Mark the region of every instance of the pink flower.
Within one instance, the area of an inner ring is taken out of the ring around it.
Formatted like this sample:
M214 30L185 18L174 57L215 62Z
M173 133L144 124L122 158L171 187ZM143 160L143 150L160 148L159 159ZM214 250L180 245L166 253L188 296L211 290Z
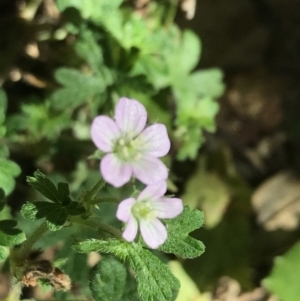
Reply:
M114 120L106 116L102 115L95 118L91 127L91 137L96 146L102 151L107 153L100 162L100 169L103 177L107 182L116 187L120 187L129 181L132 175L143 183L149 185L167 179L168 175L168 171L166 167L158 158L166 155L170 149L170 142L165 125L161 124L154 124L145 128L147 119L147 113L143 105L135 100L122 97L117 104L115 110L115 116Z
M126 223L126 227L123 233L123 238L130 242L134 240L138 231L138 226L145 242L150 248L155 249L157 248L165 242L167 238L167 231L164 225L158 218L168 219L176 217L182 212L183 208L182 200L178 198L170 198L164 197L167 187L166 182L162 181L153 185L147 186L139 195L137 199L129 198L122 201L119 205L117 211L117 218Z

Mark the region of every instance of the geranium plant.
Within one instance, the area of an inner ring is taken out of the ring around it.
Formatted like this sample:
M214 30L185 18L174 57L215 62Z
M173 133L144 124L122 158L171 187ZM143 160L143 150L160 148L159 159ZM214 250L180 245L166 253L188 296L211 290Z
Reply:
M138 100L121 97L116 106L114 119L103 115L96 117L91 126L91 137L96 146L103 152L100 167L99 180L92 189L83 192L77 200L72 197L68 183L60 182L56 185L45 175L39 171L28 177L27 182L43 196L41 201L24 203L20 214L33 223L31 227L36 228L29 236L16 227L16 222L12 220L0 221L0 258L9 264L14 283L6 301L16 301L20 299L22 286L36 286L51 287L57 291L72 291L72 275L68 275L61 264L54 259L44 259L42 250L35 246L47 233L64 231L65 240L71 243L65 247L80 253L98 252L102 259L91 269L90 276L86 280L89 284L93 298L97 300L120 300L166 301L175 300L180 284L167 267L151 250L156 249L162 252L174 254L183 258L193 258L201 255L204 251L204 245L199 241L189 236L190 232L203 225L203 216L201 212L184 207L181 198L166 196L167 188L168 169L159 158L167 154L170 148L170 141L164 124L153 124L146 127L147 117L146 109ZM102 204L115 201L115 222L107 223L101 212ZM112 194L103 193L104 186L112 185L116 191L126 183L128 194L124 200ZM89 231L84 240L80 237L87 227ZM117 223L117 218L125 224ZM70 260L67 255L64 261Z

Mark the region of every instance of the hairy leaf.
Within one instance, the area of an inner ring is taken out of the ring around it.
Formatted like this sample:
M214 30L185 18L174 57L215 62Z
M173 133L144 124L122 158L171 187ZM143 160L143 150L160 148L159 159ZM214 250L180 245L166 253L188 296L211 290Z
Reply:
M122 261L128 262L135 273L135 275L138 285L138 292L141 300L154 301L158 300L163 301L167 301L174 300L178 292L180 285L179 281L173 276L168 267L149 251L145 249L141 245L134 243L120 242L122 241L111 239L105 241L97 240L93 240L81 242L74 244L73 248L78 252L88 253L94 251L112 254ZM191 228L192 228L196 225L194 224Z
M182 214L175 218L165 221L168 232L168 236L167 240L159 249L167 253L172 253L183 258L194 258L200 256L204 252L205 248L203 243L189 236L189 233L199 228L203 225L204 220L204 216L202 212L198 210L191 211L187 205Z
M104 256L98 264L92 269L90 277L90 288L95 301L108 301L112 300L119 301L123 301L122 295L125 288L127 274L125 266L117 260L112 257L108 256Z
M43 218L46 218L47 223L48 227L51 231L55 231L60 229L66 221L69 215L79 215L85 213L85 209L76 202L72 202L66 206L58 203L42 202L36 202L34 203L28 202L22 206L21 213L25 218L32 221Z

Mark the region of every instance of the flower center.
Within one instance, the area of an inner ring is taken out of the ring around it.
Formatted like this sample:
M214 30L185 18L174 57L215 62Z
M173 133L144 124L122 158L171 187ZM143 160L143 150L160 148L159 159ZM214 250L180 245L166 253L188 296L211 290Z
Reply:
M142 146L139 140L140 139L127 139L123 137L121 137L116 143L114 149L114 153L121 159L126 162L130 162L139 160L142 156L141 151L141 146Z
M146 201L137 201L132 207L132 214L133 214L135 218L140 219L153 220L156 216L155 212L151 206L150 202Z

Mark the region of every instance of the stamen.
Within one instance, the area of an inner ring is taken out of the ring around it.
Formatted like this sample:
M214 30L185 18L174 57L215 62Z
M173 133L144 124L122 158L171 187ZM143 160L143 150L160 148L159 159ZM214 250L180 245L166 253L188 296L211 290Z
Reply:
M145 201L140 201L136 203L135 203L132 208L132 214L138 219L145 219L149 221L154 220L152 219L156 218L156 213L151 206L151 205L149 202Z
M123 153L125 157L129 157L129 151L128 147L124 146L123 149Z

